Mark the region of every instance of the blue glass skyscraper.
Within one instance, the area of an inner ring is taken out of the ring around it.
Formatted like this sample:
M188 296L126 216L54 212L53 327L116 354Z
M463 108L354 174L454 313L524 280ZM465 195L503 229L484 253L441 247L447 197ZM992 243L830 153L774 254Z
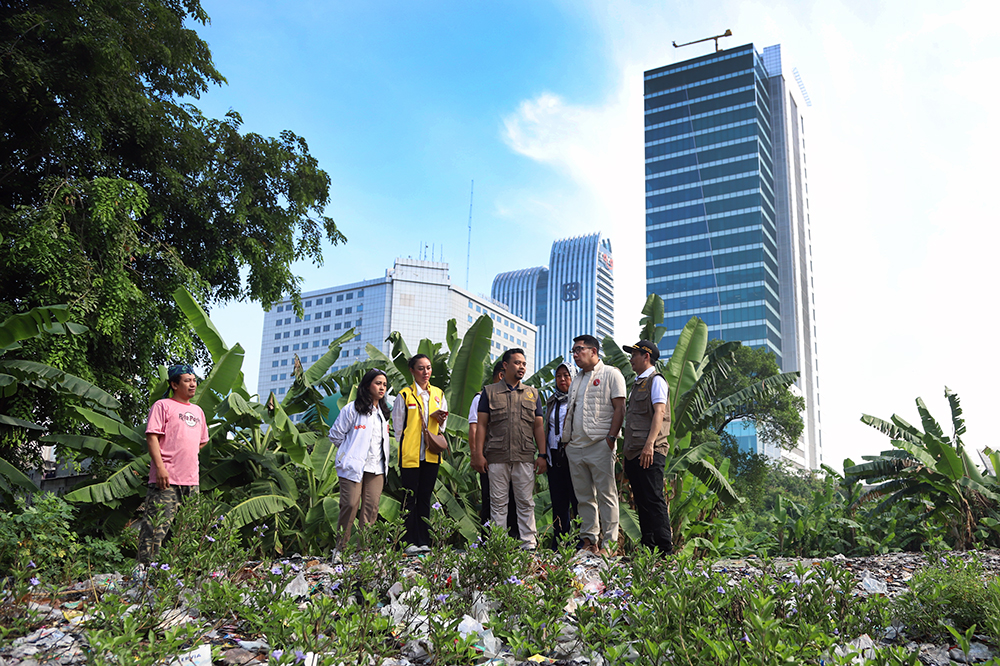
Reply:
M589 235L557 240L552 244L549 266L521 269L497 275L494 280L491 293L492 298L506 304L514 314L538 326L535 363L538 368L560 355L567 359L573 338L582 334L595 335L599 340L614 333L614 296L613 259L610 240L596 232Z
M660 348L669 353L685 323L694 315L707 322L711 336L773 351L783 371L800 370L799 388L806 400L806 429L799 447L786 456L808 468L817 468L821 461L819 403L805 155L804 126L795 90L785 85L779 46L767 47L761 55L751 43L645 72L645 148L647 293L657 293L665 299L667 333Z

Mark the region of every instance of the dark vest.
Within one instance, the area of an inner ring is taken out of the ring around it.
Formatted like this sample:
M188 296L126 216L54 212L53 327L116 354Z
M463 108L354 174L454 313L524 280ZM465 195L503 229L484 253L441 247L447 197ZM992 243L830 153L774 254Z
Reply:
M534 427L536 403L538 396L537 389L521 384L512 391L504 381L487 386L484 390L484 398L489 406L489 420L486 440L483 453L488 463L533 462L538 454L538 450L534 440Z
M654 377L661 375L654 373L636 382L629 397L624 428L624 458L631 460L640 454L644 446L650 430L653 414L653 405L651 395L651 390ZM667 437L670 430L670 405L667 403L664 418L654 444L654 452L664 454L668 451Z

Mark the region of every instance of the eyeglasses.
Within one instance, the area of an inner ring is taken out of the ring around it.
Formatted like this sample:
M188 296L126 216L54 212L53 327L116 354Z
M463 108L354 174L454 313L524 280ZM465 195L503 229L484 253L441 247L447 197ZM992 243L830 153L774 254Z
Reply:
M594 349L593 347L581 346L573 347L571 351L572 355L577 355L588 349Z

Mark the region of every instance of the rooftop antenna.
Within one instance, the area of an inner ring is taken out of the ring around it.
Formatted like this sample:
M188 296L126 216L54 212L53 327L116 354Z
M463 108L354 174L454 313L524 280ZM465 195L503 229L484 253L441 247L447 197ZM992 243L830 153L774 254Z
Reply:
M719 53L720 49L718 40L723 37L727 37L732 36L732 31L728 28L723 34L698 40L693 41L683 44L678 45L675 40L672 44L675 48L679 48L711 40L714 40L715 44L715 51Z
M472 179L470 187L470 204L468 224L468 234L467 257L467 266L465 286L467 291L469 287L469 273L471 249L472 216L473 199L474 189L474 179Z

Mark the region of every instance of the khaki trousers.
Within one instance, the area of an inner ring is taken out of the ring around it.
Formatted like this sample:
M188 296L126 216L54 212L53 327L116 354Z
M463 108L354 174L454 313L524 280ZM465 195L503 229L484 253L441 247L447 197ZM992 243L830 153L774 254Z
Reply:
M492 522L503 527L507 524L509 494L509 486L512 485L517 517L518 528L521 540L524 545L531 548L536 548L536 523L534 509L534 462L519 462L515 463L489 463L488 468L490 484L490 502Z
M360 508L361 512L360 517L362 526L373 523L377 519L380 499L384 483L385 475L364 472L362 480L358 482L351 481L343 477L339 478L340 491L339 500L340 510L337 530L341 532L337 548L342 549L350 540L353 524Z
M616 452L609 447L605 439L594 442L574 443L566 447L572 484L578 503L578 514L581 520L581 535L602 548L612 549L618 540L619 522L619 507L615 471Z

